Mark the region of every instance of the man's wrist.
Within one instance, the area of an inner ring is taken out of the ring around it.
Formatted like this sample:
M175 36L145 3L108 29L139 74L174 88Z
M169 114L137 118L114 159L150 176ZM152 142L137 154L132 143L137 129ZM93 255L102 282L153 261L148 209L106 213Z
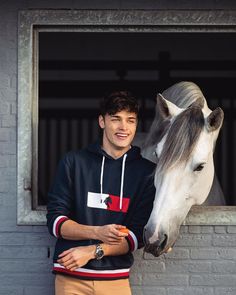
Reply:
M104 256L104 252L103 245L105 244L96 244L94 245L84 246L87 247L89 254L89 260L95 259L99 260L100 259Z
M104 255L104 251L102 245L103 244L98 244L96 245L95 254L95 259L98 260L102 259Z
M89 254L90 260L95 259L96 245L91 245L86 247L90 248L89 249Z
M92 239L97 240L99 240L99 230L100 226L93 226L91 227L92 229Z

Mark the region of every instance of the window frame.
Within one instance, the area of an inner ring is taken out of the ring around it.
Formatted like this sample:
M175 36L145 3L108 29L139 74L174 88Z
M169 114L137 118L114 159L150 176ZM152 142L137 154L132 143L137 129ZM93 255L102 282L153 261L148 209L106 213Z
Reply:
M205 10L160 10L52 10L31 10L29 11L19 11L18 34L18 113L17 136L17 225L46 225L46 210L45 206L38 206L37 202L38 140L38 32L138 32L161 32L165 33L172 32L186 33L193 32L219 33L224 32L231 33L236 33L236 11L230 10L219 11ZM194 206L190 211L184 223L186 225L236 225L236 206Z

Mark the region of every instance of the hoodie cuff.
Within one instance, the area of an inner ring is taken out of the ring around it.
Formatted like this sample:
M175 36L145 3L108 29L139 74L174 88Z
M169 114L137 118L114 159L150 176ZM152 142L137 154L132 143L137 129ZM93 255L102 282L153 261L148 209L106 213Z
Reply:
M127 242L128 241L130 251L133 252L137 250L138 248L138 241L134 233L130 230L129 229L129 233L127 237L126 238Z
M53 224L53 235L58 238L61 237L60 230L62 225L65 221L69 219L67 216L58 216L55 220Z

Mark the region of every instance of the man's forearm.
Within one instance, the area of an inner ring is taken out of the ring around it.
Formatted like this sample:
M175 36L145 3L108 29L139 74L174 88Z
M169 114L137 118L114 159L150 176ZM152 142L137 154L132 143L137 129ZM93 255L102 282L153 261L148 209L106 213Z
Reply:
M61 229L61 233L60 231L61 236L65 239L72 240L81 240L94 239L98 239L97 235L97 231L98 227L97 226L93 226L83 225L76 222L72 220L67 220L62 224Z
M123 255L129 252L129 246L127 240L124 238L123 238L121 243L117 245L113 245L105 244L106 243L101 244L102 247L104 252L104 256L114 256Z
M128 233L125 233L120 230L126 227L122 225L112 224L111 224L100 226L93 226L83 225L76 222L72 220L66 220L61 226L60 234L64 239L73 240L99 240L103 242L111 245L112 244L120 244L120 243L124 237L128 236Z
M90 245L88 246L81 246L69 249L61 253L57 262L66 268L72 271L76 270L76 268L81 267L82 267L88 263L88 261L95 259L95 254L96 246L94 245ZM129 250L128 242L127 242L125 238L122 238L121 244L117 245L111 245L104 243L101 244L105 256L115 256L122 255L126 254Z

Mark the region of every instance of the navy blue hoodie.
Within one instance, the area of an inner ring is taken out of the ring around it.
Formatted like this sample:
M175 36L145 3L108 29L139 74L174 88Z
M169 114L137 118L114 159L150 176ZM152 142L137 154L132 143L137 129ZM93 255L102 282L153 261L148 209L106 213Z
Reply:
M49 198L48 203L47 223L50 233L58 239L55 247L53 272L75 276L81 279L103 280L116 279L120 279L129 277L129 270L133 263L133 257L132 252L143 246L143 228L147 222L152 209L155 193L155 189L153 181L153 173L155 165L141 156L139 148L134 146L124 155L118 159L114 159L101 149L100 144L96 143L89 146L85 149L78 151L70 151L60 160L54 182L48 195ZM73 271L69 271L57 262L58 257L63 251L73 247L88 245L92 245L101 242L96 240L77 240L75 241L63 239L60 235L60 227L68 218L84 225L100 226L110 224L119 224L124 225L130 230L127 239L129 246L129 251L126 255L112 256L106 256L99 260L94 259L89 261L86 265Z

